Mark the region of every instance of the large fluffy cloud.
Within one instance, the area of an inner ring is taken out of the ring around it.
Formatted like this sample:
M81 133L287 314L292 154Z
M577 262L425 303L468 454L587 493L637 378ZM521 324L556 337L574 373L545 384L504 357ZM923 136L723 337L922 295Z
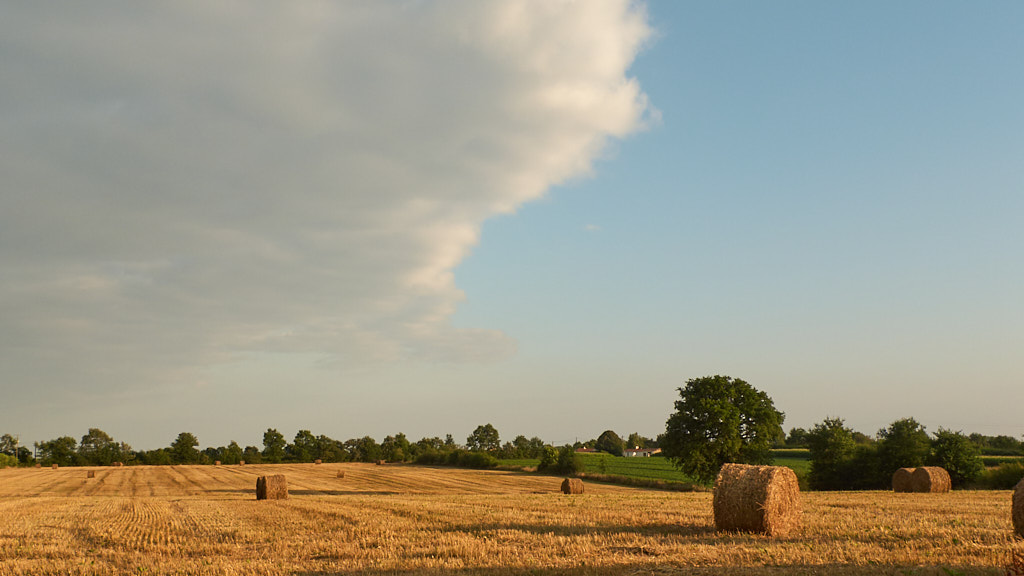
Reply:
M497 331L454 329L448 320L462 296L452 271L477 241L483 221L543 195L552 185L587 172L606 140L638 129L646 110L645 98L626 70L649 33L642 8L630 1L366 2L118 2L60 5L33 2L9 5L0 24L0 174L0 378L15 386L43 383L85 388L146 382L255 352L304 353L345 364L413 357L462 360L506 354L512 341Z

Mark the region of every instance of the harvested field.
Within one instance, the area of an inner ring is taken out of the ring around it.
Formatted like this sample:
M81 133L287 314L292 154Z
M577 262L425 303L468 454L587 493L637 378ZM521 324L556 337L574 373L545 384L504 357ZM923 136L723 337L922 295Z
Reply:
M588 483L586 493L569 499L560 494L560 478L510 473L392 465L384 467L363 464L131 467L98 469L95 480L83 484L81 468L0 470L0 574L319 574L538 574L741 573L760 574L1002 574L1013 550L1024 545L1013 540L1008 491L959 491L942 495L881 492L803 493L803 528L783 538L714 531L711 494L662 492ZM251 494L257 476L286 474L290 500L256 502ZM345 482L338 482L337 472L346 471Z

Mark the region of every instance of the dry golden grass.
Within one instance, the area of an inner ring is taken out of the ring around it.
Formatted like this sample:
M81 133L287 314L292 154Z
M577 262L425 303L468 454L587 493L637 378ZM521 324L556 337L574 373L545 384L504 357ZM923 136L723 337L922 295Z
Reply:
M803 493L803 529L784 538L714 531L710 493L671 493L588 483L587 494L567 497L559 493L561 479L502 472L353 464L316 466L309 464L235 467L131 467L98 469L95 479L84 482L81 469L9 469L0 471L0 574L186 574L193 575L366 574L616 574L1003 574L1012 550L1024 545L1013 541L1008 491L899 494L889 492ZM256 502L253 488L257 475L286 474L289 484L290 500Z

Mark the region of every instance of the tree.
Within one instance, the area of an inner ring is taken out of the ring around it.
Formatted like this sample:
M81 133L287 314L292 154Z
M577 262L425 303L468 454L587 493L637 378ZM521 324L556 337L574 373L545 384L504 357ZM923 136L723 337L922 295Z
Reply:
M77 450L83 463L102 466L108 466L114 462L125 460L120 444L114 441L112 437L98 428L90 428L87 434L83 436Z
M809 441L808 436L809 432L802 428L794 427L790 431L786 439L785 444L788 447L807 447Z
M630 434L626 442L626 448L637 448L644 449L650 447L655 442L650 439L642 436L639 433L635 432Z
M890 475L900 468L905 467L916 467L923 466L931 451L931 441L924 427L912 418L905 418L893 422L888 428L878 431L878 454L880 465L879 474L884 475Z
M755 464L767 464L772 462L770 447L781 431L784 414L776 409L770 397L742 380L717 375L689 380L684 388L678 388L681 398L675 402L676 412L669 417L661 446L664 452L682 471L704 483L711 483L724 463L731 462Z
M19 442L13 435L4 433L0 438L0 453L12 456L17 456L17 450Z
M613 430L606 430L598 437L595 443L595 448L602 451L606 452L615 456L622 456L625 446L623 441Z
M811 467L808 480L811 488L817 490L835 490L848 488L845 473L854 454L856 445L853 438L853 431L845 426L841 418L827 419L823 422L815 425L809 433L805 433L805 441L809 448Z
M395 436L387 436L381 444L381 452L384 459L391 462L402 462L407 460L410 452L410 443L404 433L400 433Z
M467 448L471 451L497 451L500 447L499 433L490 423L477 427L471 435L467 439Z
M287 446L287 443L283 435L275 429L269 427L263 437L263 441L264 449L262 453L262 459L269 463L280 463L284 457Z
M932 443L932 452L927 461L929 465L939 466L947 470L949 474L954 487L959 487L976 479L984 469L984 465L980 457L980 450L962 433L939 428Z
M289 452L293 460L300 462L312 462L317 451L317 438L308 430L300 430L295 436L293 444L287 447L287 452Z
M222 451L221 458L224 464L229 464L233 465L237 464L244 459L243 454L243 450L236 441L232 440L226 448Z
M255 446L246 446L243 451L243 455L242 459L248 464L258 464L262 463L262 452Z
M66 436L43 442L39 444L40 456L44 464L57 464L61 466L72 466L77 464L77 442L73 437Z
M199 462L201 454L196 448L199 444L198 440L193 434L186 432L182 432L170 446L170 450L172 462L179 464L194 464Z

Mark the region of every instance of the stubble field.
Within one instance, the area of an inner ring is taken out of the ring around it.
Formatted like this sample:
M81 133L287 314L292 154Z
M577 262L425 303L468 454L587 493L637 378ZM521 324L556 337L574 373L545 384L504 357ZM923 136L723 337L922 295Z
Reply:
M1 470L0 475L0 574L193 574L197 575L362 574L672 574L1005 574L1012 553L1022 554L1022 544L1011 536L1009 491L959 492L944 495L867 492L803 494L804 529L791 537L773 539L757 535L714 532L710 493L674 493L587 483L584 496L564 496L557 491L561 479L510 472L354 464L205 467L201 466L95 468L96 478L86 479L87 468ZM255 478L267 474L286 474L291 497L284 501L255 501Z

